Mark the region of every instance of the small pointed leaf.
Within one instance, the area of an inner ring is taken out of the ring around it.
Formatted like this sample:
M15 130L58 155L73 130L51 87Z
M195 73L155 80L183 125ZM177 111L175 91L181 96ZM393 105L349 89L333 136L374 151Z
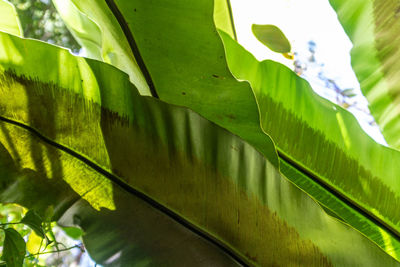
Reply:
M283 33L277 26L273 25L261 25L253 24L252 27L252 31L256 38L262 43L270 49L275 52L282 53L288 53L291 51L291 47L290 43L286 37Z
M355 92L354 94L354 89L350 88L348 89L346 89L341 92L342 95L350 98L356 96Z
M43 238L46 236L42 227L42 220L40 216L34 211L33 210L29 210L26 215L22 218L21 223L22 223L28 226L38 235Z
M64 227L62 228L65 233L70 237L74 239L78 239L83 235L83 231L80 228L76 227Z

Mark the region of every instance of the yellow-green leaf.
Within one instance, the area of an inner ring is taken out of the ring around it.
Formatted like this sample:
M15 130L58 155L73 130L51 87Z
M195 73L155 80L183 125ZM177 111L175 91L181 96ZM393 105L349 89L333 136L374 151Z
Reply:
M0 0L0 31L2 31L15 35L22 37L23 33L17 13L17 12L13 4L5 0Z
M39 253L41 248L42 248L46 245L45 242L44 238L43 238L35 233L36 232L32 231L29 236L27 241L26 246L27 251L31 254L35 254Z
M252 31L256 38L262 43L270 49L275 52L282 53L288 53L291 51L291 47L290 43L284 34L277 26L273 25L261 25L253 24L252 27Z

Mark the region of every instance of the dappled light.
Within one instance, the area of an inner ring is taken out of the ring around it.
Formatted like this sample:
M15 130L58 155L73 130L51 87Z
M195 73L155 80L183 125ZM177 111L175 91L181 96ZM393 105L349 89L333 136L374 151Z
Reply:
M54 0L55 5L74 36L86 51L87 57L75 56L64 48L0 32L0 202L17 203L29 209L23 220L0 225L0 231L4 233L2 261L21 266L26 256L34 261L35 250L40 251L42 241L48 242L53 221L83 240L84 247L79 245L72 247L88 251L96 263L108 266L134 266L139 264L166 266L397 266L400 259L400 192L397 176L400 171L400 152L378 144L364 133L354 117L346 110L315 94L308 83L287 67L269 60L260 62L237 42L230 3L224 0L193 1L189 4L184 0L167 1L115 0ZM273 50L291 57L291 45L279 28L272 25L256 26L252 27L258 38ZM25 223L34 233L27 242L11 225ZM56 250L60 251L56 239L51 237ZM17 22L8 27L19 27Z

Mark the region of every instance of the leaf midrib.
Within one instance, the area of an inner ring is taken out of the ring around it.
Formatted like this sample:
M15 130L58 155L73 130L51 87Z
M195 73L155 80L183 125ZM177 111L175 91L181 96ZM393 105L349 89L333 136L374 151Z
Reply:
M277 152L280 159L287 162L289 164L294 168L318 184L331 194L339 199L352 209L375 224L379 227L384 229L395 237L400 240L400 232L385 222L380 218L373 214L346 195L341 192L323 180L318 175L308 168L299 163L288 155L280 148L276 147ZM139 66L143 73L148 84L153 97L159 98L155 87L149 72L145 64L130 28L114 0L106 0L107 5L117 20L130 46L132 52ZM234 38L237 39L233 20L233 16L230 1L226 0L229 13L229 17L234 33Z
M184 227L203 238L231 257L241 265L244 266L250 266L247 259L216 238L195 225L170 209L163 205L144 193L134 188L113 174L103 168L84 156L73 150L52 140L44 135L34 128L23 123L1 116L0 117L0 121L19 127L30 132L44 142L68 154L87 165L94 170L130 194L140 199Z
M277 152L280 159L285 161L297 170L321 186L331 194L339 199L362 216L371 221L379 227L384 229L400 240L400 232L385 222L380 218L370 212L355 201L350 198L322 179L314 172L305 166L304 166L288 155L279 147L276 147ZM148 71L132 33L128 24L117 6L113 0L106 0L107 5L117 20L127 39L130 46L131 50L135 57L139 66L148 82L153 97L159 98L156 89ZM230 21L231 21L235 39L236 39L236 34L233 21L233 16L230 1L226 0L228 8Z
M156 91L154 83L142 57L133 35L129 28L129 26L122 14L113 0L104 0L112 13L117 20L126 38L135 59L149 87L151 93L154 98L159 98L157 91Z
M297 162L289 156L283 151L277 147L278 157L287 163L298 171L306 176L313 181L318 184L327 191L355 211L372 222L379 227L387 231L394 237L400 240L400 232L398 231L378 217L360 205L355 201L350 198L322 179L318 177L318 175L308 168L303 166Z

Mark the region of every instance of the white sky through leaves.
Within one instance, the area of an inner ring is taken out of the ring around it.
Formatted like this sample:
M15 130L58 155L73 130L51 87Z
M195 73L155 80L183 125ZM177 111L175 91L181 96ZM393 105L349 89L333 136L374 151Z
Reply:
M323 63L324 74L335 81L341 89L354 88L358 95L352 100L358 102L356 108L350 107L349 111L355 115L364 130L379 143L386 144L384 139L377 126L368 124L374 119L360 110L368 111L366 99L362 96L357 79L351 67L350 50L352 45L339 22L335 13L327 0L231 0L232 7L238 41L259 60L268 58L279 62L293 69L293 62L276 53L272 52L257 40L253 35L251 29L251 24L274 24L282 30L291 43L293 52L298 52L299 59L308 54L308 41L313 40L317 46L315 55L318 63ZM334 102L336 97L324 87L324 83L317 77L319 70L310 68L303 76L309 81L316 92Z

